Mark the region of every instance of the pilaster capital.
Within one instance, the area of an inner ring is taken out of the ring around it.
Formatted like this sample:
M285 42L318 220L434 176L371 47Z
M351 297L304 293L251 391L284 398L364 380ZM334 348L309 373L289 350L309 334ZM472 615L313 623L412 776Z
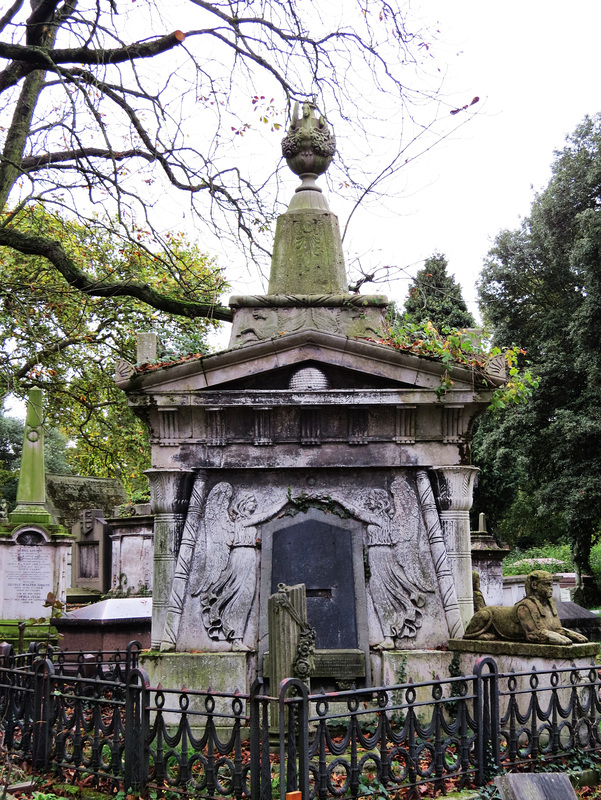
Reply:
M435 495L440 511L469 511L472 504L472 496L474 481L479 469L472 466L434 466L429 469Z
M156 514L185 514L188 506L192 485L196 472L192 470L180 469L150 469L145 471L150 486L152 510Z

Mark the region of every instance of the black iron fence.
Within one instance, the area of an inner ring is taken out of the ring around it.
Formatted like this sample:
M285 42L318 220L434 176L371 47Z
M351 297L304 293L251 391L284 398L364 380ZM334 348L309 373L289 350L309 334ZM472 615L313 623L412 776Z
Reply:
M100 653L90 658L79 654L43 652L15 658L10 652L0 653L0 705L5 747L29 760L37 770L76 770L121 788L170 790L200 797L225 797L267 800L298 789L305 800L353 797L385 791L409 798L444 792L448 787L483 786L498 769L534 768L540 760L550 761L601 748L601 687L599 670L596 666L500 674L493 658L479 658L471 675L450 679L311 695L303 683L293 678L282 682L277 697L270 696L261 680L256 681L249 694L167 689L149 686L148 676L137 664L138 647L132 644L125 653Z

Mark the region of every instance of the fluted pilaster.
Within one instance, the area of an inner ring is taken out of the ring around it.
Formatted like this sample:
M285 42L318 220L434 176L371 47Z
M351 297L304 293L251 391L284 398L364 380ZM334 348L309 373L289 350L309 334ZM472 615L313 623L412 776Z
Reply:
M439 511L442 529L449 562L454 579L460 612L465 626L473 615L472 567L469 513L472 503L473 483L479 469L469 466L440 466L429 469Z
M192 489L184 526L175 570L172 583L164 627L161 637L160 650L165 651L177 650L177 642L182 613L187 592L190 573L198 536L201 529L202 520L206 495L206 485L207 473L201 469L196 475Z
M151 646L154 650L160 647L171 590L194 474L192 470L168 469L151 469L146 471L150 487L152 509L155 516L154 525L154 563L153 586L153 604Z

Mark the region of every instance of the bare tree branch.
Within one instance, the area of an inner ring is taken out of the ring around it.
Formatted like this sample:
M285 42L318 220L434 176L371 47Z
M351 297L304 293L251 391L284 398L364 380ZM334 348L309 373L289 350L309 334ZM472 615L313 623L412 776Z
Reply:
M172 314L191 317L206 317L218 320L231 321L232 313L230 309L209 303L198 302L162 295L147 284L135 281L121 282L113 282L91 278L84 273L67 253L59 241L24 233L9 227L2 227L0 231L0 246L11 247L25 254L42 256L50 261L70 285L85 294L95 297L133 297L154 308Z
M146 58L151 58L172 49L183 42L187 36L179 30L148 42L136 42L124 47L109 49L74 48L58 49L51 49L40 46L29 46L0 42L0 57L29 65L34 68L47 68L49 63L57 65L74 63L92 65L101 65L116 64Z
M23 0L16 0L13 4L0 19L0 33L4 30L21 8L23 4Z
M24 172L31 172L42 168L49 165L55 165L64 162L98 158L120 161L136 157L142 158L148 161L155 161L155 156L139 148L135 148L121 152L117 152L105 149L88 147L75 150L68 150L23 158L21 162L21 167Z

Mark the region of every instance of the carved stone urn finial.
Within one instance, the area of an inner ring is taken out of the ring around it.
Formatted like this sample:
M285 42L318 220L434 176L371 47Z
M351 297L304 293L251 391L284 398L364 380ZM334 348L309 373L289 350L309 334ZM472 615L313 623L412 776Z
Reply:
M336 150L336 142L323 115L319 112L314 102L304 102L302 106L302 116L299 112L299 103L295 102L291 124L287 134L282 141L282 153L293 173L300 176L312 175L312 183L316 177L324 173L331 162ZM314 184L311 188L315 189Z

